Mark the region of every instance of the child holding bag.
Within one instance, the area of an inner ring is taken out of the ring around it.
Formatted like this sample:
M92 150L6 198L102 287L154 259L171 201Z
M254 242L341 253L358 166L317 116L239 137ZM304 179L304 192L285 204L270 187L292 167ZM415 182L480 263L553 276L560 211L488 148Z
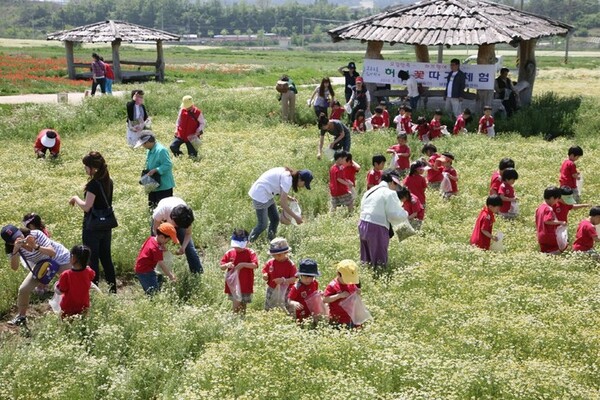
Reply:
M282 238L275 238L270 243L269 253L272 257L265 264L262 270L262 277L267 283L264 307L266 311L279 306L287 306L287 300L290 289L290 285L296 281L296 275L297 271L295 266L288 256L291 250L286 239ZM278 291L283 294L280 299Z
M258 258L255 252L247 247L249 234L246 230L240 229L235 229L231 237L231 249L226 252L222 258L220 264L221 270L226 271L226 279L224 291L232 302L232 309L234 313L246 314L246 305L252 301L254 278L254 270L258 268Z

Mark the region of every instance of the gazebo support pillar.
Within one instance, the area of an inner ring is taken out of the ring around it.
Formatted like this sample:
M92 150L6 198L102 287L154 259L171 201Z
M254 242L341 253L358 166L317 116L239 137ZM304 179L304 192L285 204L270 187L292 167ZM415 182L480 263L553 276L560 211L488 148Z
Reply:
M495 44L487 44L485 45L479 45L478 52L477 60L477 64L495 65ZM480 115L483 114L483 107L488 105L492 107L493 98L494 94L494 90L477 90L476 104L477 110ZM495 79L495 76L492 76L491 79Z
M73 79L72 80L76 79L76 73L74 63L74 43L71 41L64 41L66 52L67 70L69 79Z
M382 60L383 56L381 55L381 51L383 47L384 42L380 41L368 41L367 45L367 49L365 55L365 59L377 59ZM377 90L377 84L373 83L365 83L365 86L371 95ZM372 97L371 100L372 105L374 104L375 107L379 105L374 103L376 98Z
M535 38L527 41L520 41L518 52L519 70L518 83L525 81L529 84L528 87L519 92L520 101L521 105L529 105L531 102L537 67L535 56L535 48L537 40Z
M429 50L427 46L425 45L415 45L415 51L416 61L419 62L430 62L429 54Z
M121 43L121 39L117 39L111 42L112 52L113 70L115 77L114 82L119 84L122 80L122 74L121 70L120 61L119 51Z
M162 40L158 40L156 44L157 51L156 70L155 72L156 76L156 80L160 82L164 82L164 77L165 63L164 58L163 45Z

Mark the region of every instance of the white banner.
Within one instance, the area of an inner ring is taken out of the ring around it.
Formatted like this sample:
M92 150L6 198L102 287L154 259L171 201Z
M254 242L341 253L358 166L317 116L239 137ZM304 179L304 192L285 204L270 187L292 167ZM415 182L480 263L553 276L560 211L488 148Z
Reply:
M365 82L370 83L399 85L406 84L398 77L398 73L402 70L406 71L416 79L418 83L422 83L425 87L445 87L448 75L452 72L449 64L427 63L384 60L365 59L362 74ZM495 73L496 69L495 65L478 65L462 65L461 70L466 74L466 87L471 89L494 90Z

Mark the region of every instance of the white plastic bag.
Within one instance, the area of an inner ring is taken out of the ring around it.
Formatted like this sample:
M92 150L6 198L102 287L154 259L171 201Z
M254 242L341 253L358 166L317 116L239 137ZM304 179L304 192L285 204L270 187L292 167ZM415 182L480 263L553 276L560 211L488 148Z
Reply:
M62 295L62 294L58 289L55 285L54 295L49 301L49 303L52 309L56 314L60 314L62 310L61 309L60 303Z
M311 315L316 316L327 315L327 310L323 301L322 297L322 293L319 291L315 291L305 299L306 304Z
M576 186L579 196L583 195L582 194L583 182L583 174L582 176L580 172L579 178L576 181Z
M141 177L139 182L143 187L146 193L150 193L151 192L160 186L160 184L151 176L147 174L146 174Z
M495 137L495 125L493 125L487 128L487 136L491 138Z
M568 244L568 233L566 225L562 225L557 227L556 231L556 235L558 246L561 251L565 250Z
M188 140L195 150L199 150L199 149L201 146L202 142L201 138L196 135L190 135L189 137L188 135Z
M340 306L348 313L354 325L360 325L372 318L371 314L366 308L364 304L360 295L356 291L349 296L341 301L340 302Z
M443 125L441 128L441 132L443 136L449 136L450 134L448 130L446 125Z
M395 227L395 232L399 242L401 242L406 239L416 234L416 232L411 224L407 221L406 221Z
M397 165L398 156L396 152L395 151L392 155L390 163L390 168L396 169Z
M288 205L293 212L297 215L301 217L302 213L301 209L297 201L293 200L288 203ZM288 219L289 219L292 225L297 225L297 223L295 219L288 216L287 216L284 211L284 216Z
M443 178L440 184L440 191L443 193L448 193L452 192L452 185L449 177L449 173L445 172L443 172Z
M287 290L289 286L285 285L277 284L275 288L273 289L272 294L267 304L267 308L275 308L279 307L285 309L286 303L286 298Z
M366 131L373 131L373 126L371 120L371 118L369 118L365 120L365 127Z
M331 160L333 160L334 155L336 151L328 147L323 150L323 153L326 159Z
M234 301L240 302L242 300L241 287L239 277L239 271L235 269L226 272L226 283L230 291L232 297Z
M516 201L512 201L511 204L510 208L508 212L509 214L518 215L519 213L519 203Z
M347 114L351 114L352 110L352 108L350 104L351 103L345 103L343 107Z
M498 232L496 235L498 239L497 241L491 240L490 246L490 250L496 252L501 252L504 250L503 239L504 235L502 232Z

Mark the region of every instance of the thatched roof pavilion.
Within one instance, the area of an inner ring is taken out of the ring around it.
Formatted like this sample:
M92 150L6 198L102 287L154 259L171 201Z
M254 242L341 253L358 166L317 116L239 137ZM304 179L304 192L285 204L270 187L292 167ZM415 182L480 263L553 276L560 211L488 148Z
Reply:
M115 75L115 81L120 82L124 74L121 70L121 63L119 55L119 48L122 42L156 42L157 48L157 59L155 63L132 62L122 62L127 64L142 65L154 65L156 68L156 79L160 81L164 81L164 66L165 66L162 42L167 41L179 41L180 37L174 34L121 21L112 20L108 20L67 30L52 33L47 35L47 40L57 40L64 41L67 54L67 62L69 77L71 79L76 79L75 67L73 51L73 43L87 43L110 42L112 47L112 56L113 68Z
M526 79L532 88L535 77L535 46L537 39L550 36L566 36L575 29L571 26L555 20L525 12L508 6L484 0L429 0L412 5L398 7L327 31L334 42L345 40L358 40L369 42L365 58L381 59L381 50L384 43L394 44L398 43L414 45L418 61L429 62L428 46L438 46L479 45L478 64L494 64L495 43L507 43L519 48L519 81ZM529 102L531 95L530 89L524 101Z

